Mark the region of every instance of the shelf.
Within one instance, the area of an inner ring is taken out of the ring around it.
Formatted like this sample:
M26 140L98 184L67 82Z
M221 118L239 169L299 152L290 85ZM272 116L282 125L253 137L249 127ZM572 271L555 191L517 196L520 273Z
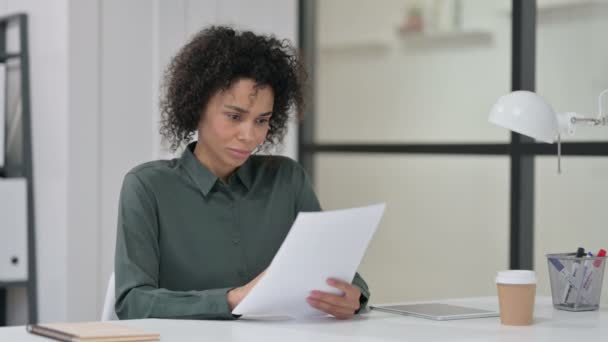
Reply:
M0 326L6 325L7 315L7 309L4 304L13 300L8 297L7 288L14 288L18 287L25 288L26 296L24 303L21 298L15 298L16 305L24 306L27 311L28 321L33 322L38 322L38 305L35 290L37 286L35 249L36 231L34 216L34 198L35 190L33 184L31 137L30 87L29 66L26 51L28 44L27 27L28 17L23 13L0 17L0 38L5 43L8 39L18 38L19 51L10 50L0 52L0 63L10 63L11 67L14 61L18 62L19 68L15 70L14 76L18 78L19 82L8 82L9 78L7 73L5 91L9 94L13 92L17 94L15 98L22 105L20 116L8 115L0 119L4 121L2 127L18 126L19 133L22 138L22 145L16 160L6 160L4 164L0 169L0 178L11 178L18 175L26 180L24 199L27 204L22 210L27 217L23 226L19 224L19 233L24 233L26 248L23 252L22 260L27 260L27 265L20 265L27 270L26 280L14 279L6 279L0 280Z
M539 1L537 5L537 15L559 14L557 13L569 14L569 11L578 10L589 10L601 8L608 8L608 1L604 0L547 0L543 1ZM512 12L512 7L510 6L504 9L500 11L510 15Z
M344 41L328 43L320 43L320 52L349 52L358 50L377 51L383 51L388 50L390 46L390 42L386 40L378 39L371 39L363 40Z
M608 2L604 0L552 0L550 1L539 1L537 10L539 13L563 10L568 10L578 8L583 8L608 5Z
M404 41L417 45L422 45L445 44L450 42L460 44L483 44L491 42L492 38L492 34L488 31L474 30L456 30L454 31L439 31L417 32L398 32L399 37ZM374 39L346 41L327 43L321 43L320 47L320 51L329 53L334 52L376 52L389 51L391 44L390 40L377 38L379 39Z
M13 59L17 59L21 57L21 54L19 53L8 53L4 54L0 54L0 62L5 62L6 60Z
M458 30L454 31L445 31L411 32L397 32L403 41L417 45L427 45L451 43L476 44L481 44L490 43L492 40L492 35L489 31L471 30L467 31L463 30L461 31Z
M17 287L23 287L28 285L28 283L26 280L22 280L20 281L0 281L0 289L4 288Z

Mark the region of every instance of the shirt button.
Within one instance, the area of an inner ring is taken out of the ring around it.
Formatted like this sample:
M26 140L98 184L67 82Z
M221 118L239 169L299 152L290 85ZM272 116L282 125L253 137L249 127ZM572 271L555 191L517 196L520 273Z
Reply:
M234 245L235 243L235 245L239 244L240 240L238 238L234 238L232 241Z

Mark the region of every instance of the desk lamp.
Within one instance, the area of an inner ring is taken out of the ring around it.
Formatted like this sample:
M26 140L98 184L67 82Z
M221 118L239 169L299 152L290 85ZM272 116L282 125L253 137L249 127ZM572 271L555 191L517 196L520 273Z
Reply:
M600 93L598 100L599 112L597 118L593 118L588 115L583 115L573 112L556 113L545 100L534 92L526 91L515 91L500 97L491 110L489 117L489 122L546 143L553 143L557 140L558 148L558 173L561 173L561 136L565 134L574 135L576 124L585 124L593 126L608 126L608 117L602 112L602 96L608 92L608 88Z

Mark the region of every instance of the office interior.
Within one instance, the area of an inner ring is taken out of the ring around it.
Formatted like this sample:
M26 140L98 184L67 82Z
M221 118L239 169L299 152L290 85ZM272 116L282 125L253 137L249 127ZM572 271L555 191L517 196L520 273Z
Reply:
M513 77L525 76L528 89L540 93L556 110L598 114L598 94L608 87L608 47L602 43L608 28L608 1L578 0L298 0L0 0L0 15L27 13L30 73L32 152L35 217L35 269L28 276L36 281L34 296L25 286L0 280L0 302L4 307L1 325L20 325L30 322L86 321L99 320L109 277L112 272L119 190L125 172L141 162L174 157L158 134L160 87L163 71L176 51L197 31L211 24L226 24L291 40L300 46L310 73L310 102L302 123L292 122L283 149L271 152L297 158L308 170L324 210L387 202L387 211L358 269L372 289L372 301L380 303L496 295L495 272L511 268L532 268L538 273L538 295L550 295L546 254L607 247L608 127L577 127L576 135L564 138L561 175L557 171L556 145L520 146L510 131L488 124L487 115L498 97L514 89ZM535 26L517 41L513 40L514 22L526 29L526 19L513 20L513 5L520 2L535 3ZM18 235L5 226L1 230L5 242ZM602 304L608 304L608 284L604 282ZM514 157L526 167L513 168ZM524 50L514 57L514 44ZM515 229L521 241L513 243Z

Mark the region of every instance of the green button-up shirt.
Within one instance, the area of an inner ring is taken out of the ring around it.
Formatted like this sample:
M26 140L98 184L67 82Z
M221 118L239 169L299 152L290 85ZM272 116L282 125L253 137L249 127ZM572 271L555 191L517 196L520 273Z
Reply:
M322 210L304 169L291 159L275 156L251 156L224 184L192 154L196 143L192 143L179 159L149 162L134 168L125 176L120 196L115 261L116 294L115 309L120 319L149 318L233 319L227 300L227 292L231 289L246 284L269 266L299 212ZM364 280L357 274L352 283L362 291L361 301L362 307L367 303L369 292Z

